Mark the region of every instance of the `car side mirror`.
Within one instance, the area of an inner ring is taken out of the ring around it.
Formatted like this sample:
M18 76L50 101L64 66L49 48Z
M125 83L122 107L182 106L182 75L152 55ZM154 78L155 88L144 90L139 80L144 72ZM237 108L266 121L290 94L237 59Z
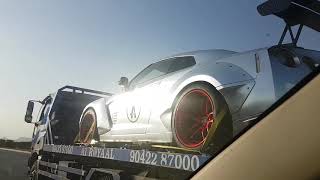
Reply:
M30 101L28 103L26 112L25 117L25 122L27 123L31 123L32 121L32 115L34 106L34 102Z
M126 92L127 88L128 90L129 81L127 77L121 77L118 83L118 84L124 88Z

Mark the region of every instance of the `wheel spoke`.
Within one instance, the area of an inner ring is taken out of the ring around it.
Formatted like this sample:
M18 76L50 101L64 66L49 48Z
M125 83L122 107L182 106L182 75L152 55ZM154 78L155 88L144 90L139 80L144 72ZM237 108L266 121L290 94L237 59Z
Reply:
M202 126L200 126L197 130L196 129L190 137L191 138L193 138L194 135L202 131Z
M209 125L209 123L207 123L206 126L206 132L208 133L210 128Z
M205 138L204 134L203 136L203 131L201 132L202 136L202 140L206 139Z

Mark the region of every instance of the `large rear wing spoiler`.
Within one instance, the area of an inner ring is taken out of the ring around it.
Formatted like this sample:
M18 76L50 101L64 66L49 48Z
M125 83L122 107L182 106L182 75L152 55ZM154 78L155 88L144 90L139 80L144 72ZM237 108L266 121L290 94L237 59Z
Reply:
M298 24L307 26L319 32L320 32L320 1L318 0L268 0L257 7L257 9L260 14L260 15L264 16L272 14L277 16L281 18L285 21L288 26L293 26Z
M296 46L302 30L303 26L306 26L316 31L320 32L320 0L268 0L257 7L258 12L263 16L272 14L281 18L285 21L286 25L284 29L278 44L279 45L283 44L283 41L288 31L289 31L291 39L293 45ZM300 25L295 35L294 34L291 27L296 25Z

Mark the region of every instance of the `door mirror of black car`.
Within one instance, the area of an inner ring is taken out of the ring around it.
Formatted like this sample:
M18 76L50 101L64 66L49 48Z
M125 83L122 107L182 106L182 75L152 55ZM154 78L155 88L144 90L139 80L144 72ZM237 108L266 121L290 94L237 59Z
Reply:
M25 117L25 122L30 123L32 122L32 115L34 106L34 102L30 101L28 103L26 112Z
M121 77L118 83L119 85L123 87L125 91L128 89L129 81L127 77Z

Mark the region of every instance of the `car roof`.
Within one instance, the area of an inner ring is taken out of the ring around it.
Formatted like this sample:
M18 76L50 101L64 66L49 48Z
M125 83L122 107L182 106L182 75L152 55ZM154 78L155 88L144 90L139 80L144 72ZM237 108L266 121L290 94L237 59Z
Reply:
M228 50L220 49L210 49L208 50L200 50L187 52L176 54L172 56L165 58L164 59L176 57L187 56L194 56L196 60L197 61L201 61L203 59L208 59L206 58L200 58L203 57L210 57L211 60L216 60L222 58L228 57L237 53L238 52Z

